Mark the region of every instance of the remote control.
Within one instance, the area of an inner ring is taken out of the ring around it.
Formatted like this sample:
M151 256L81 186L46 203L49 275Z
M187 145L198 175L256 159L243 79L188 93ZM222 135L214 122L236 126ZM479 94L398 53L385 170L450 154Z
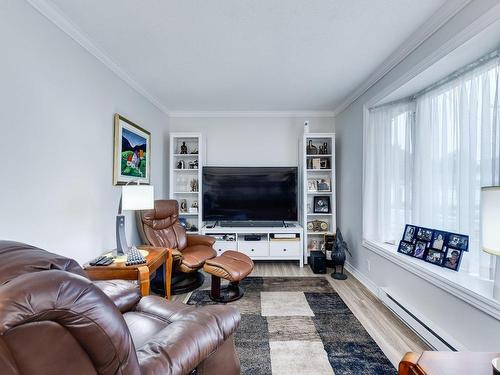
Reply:
M105 258L104 254L103 256L100 256L90 261L89 264L92 266L99 265L97 264Z
M106 257L106 259L105 259L98 265L107 266L113 263L114 261L115 260L111 257Z
M115 261L114 260L112 257L104 256L104 255L95 259L88 263L92 266L106 266L111 264Z
M206 229L207 228L211 229L215 227L217 223L216 221L212 222L208 222L206 225Z

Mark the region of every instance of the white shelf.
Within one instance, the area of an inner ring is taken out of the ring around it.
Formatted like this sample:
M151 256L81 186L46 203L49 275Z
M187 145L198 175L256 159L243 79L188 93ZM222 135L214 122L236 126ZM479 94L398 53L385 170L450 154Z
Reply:
M174 132L170 134L169 179L169 192L170 199L174 199L178 201L185 200L189 208L196 201L198 205L198 213L183 212L179 212L179 216L184 218L197 227L198 229L202 227L202 191L202 168L204 164L204 156L203 139L201 133L185 132ZM199 191L182 191L182 189L190 189L190 180L195 179L198 181ZM187 168L188 162L191 162L198 159L198 169ZM186 164L186 168L177 168L179 160L185 159ZM187 154L181 154L180 152L183 141L187 147ZM200 231L192 232L188 232L188 234L198 234ZM190 154L193 150L197 150L197 154Z
M303 135L300 144L300 165L301 173L300 190L302 201L300 212L300 217L303 227L307 229L307 223L316 220L324 221L328 223L328 231L313 232L305 230L303 247L304 249L304 261L307 261L309 244L312 239L321 241L325 234L335 233L336 225L336 210L335 167L335 133L307 133ZM308 212L308 207L312 211L313 200L313 196L329 197L330 203L330 213L320 213ZM311 179L319 179L322 178L329 179L331 191L308 191L308 184ZM310 142L318 148L325 143L327 143L329 153L325 154L307 154L307 147ZM308 169L307 166L311 166L311 160L317 158L327 160L330 168Z

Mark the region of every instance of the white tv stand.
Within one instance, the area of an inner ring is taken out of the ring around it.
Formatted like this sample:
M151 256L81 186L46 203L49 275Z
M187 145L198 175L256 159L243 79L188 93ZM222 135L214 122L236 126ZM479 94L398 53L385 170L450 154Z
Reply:
M224 227L216 226L212 228L203 227L201 231L203 234L212 236L216 238L214 249L220 254L227 250L233 250L241 252L247 255L254 260L298 260L301 268L304 263L303 238L303 228L299 225L295 223L293 227ZM245 235L254 235L260 238L259 240L245 240Z

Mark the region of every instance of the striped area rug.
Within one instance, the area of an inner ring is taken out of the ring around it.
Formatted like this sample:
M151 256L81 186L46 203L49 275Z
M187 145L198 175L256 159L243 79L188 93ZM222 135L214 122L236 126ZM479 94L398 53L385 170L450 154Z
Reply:
M248 277L241 284L245 291L244 298L229 304L240 309L242 320L235 338L243 375L252 375L393 375L397 372L384 354L325 278L312 277ZM187 303L194 305L216 304L209 299L208 290L196 290L190 297Z

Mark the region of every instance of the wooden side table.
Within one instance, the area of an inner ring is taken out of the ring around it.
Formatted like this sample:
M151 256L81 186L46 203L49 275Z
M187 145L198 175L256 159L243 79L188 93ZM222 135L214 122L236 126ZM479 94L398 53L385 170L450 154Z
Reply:
M172 250L165 248L146 246L138 246L138 250L144 250L149 253L145 257L147 262L145 264L126 266L124 261L116 261L108 266L90 266L88 263L83 266L91 280L110 280L114 279L131 280L137 280L139 284L142 296L146 296L150 294L150 275L164 265L165 297L170 300L171 290L172 258Z

